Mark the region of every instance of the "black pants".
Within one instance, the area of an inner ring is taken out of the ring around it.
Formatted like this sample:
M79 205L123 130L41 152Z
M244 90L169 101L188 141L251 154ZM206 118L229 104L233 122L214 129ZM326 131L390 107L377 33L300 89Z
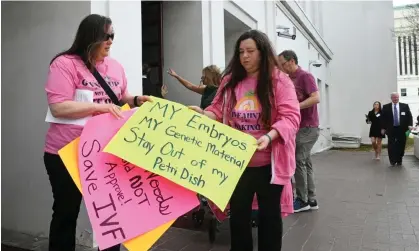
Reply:
M53 209L52 219L50 224L49 243L49 251L75 251L75 241L77 221L78 215L79 213L82 196L65 167L59 155L44 153L44 161L51 185L54 200L52 209ZM120 245L116 245L103 251L120 251Z
M406 140L406 135L404 129L403 131L401 127L393 127L393 129L391 132L388 136L388 148L389 160L391 164L400 163L402 163L402 160L405 152Z
M282 246L282 234L283 228L282 223L280 202L283 186L270 184L271 176L271 165L262 167L247 167L237 185L230 201L230 211L231 251L252 251L253 247L252 230L251 226L252 204L254 194L256 193L259 207L258 246L258 251L280 251Z

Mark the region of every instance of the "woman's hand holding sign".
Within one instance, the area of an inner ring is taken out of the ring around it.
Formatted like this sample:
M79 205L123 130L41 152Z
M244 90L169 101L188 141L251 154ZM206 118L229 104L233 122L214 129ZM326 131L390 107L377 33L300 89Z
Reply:
M196 112L206 116L214 120L216 120L217 119L215 114L211 112L206 111L201 108L197 106L188 106L188 108Z
M257 141L257 150L260 151L266 149L272 142L272 140L276 139L279 135L279 133L275 130L271 130L270 132L260 137Z
M198 113L203 114L204 114L204 110L197 106L189 106L189 110L190 109Z
M121 110L121 107L118 106L113 104L94 104L95 106L95 111L94 115L97 115L105 113L109 113L111 114L118 119L122 119L123 117Z

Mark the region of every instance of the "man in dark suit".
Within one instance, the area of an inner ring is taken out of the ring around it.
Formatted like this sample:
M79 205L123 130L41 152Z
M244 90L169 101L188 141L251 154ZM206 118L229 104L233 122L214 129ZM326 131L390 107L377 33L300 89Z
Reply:
M381 122L382 134L388 134L388 151L390 163L392 166L397 165L401 166L405 150L406 140L406 132L412 129L413 123L413 118L408 104L399 103L399 93L392 93L391 98L392 102L383 106L381 114Z

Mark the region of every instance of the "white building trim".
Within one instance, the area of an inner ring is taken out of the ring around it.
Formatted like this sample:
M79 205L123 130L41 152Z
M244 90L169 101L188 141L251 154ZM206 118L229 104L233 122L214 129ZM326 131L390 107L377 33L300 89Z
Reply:
M224 1L224 9L240 20L252 29L258 29L258 21L254 18L242 8L239 5L232 1Z
M305 12L303 11L298 3L294 1L276 1L276 4L278 7L300 31L307 39L321 54L325 59L328 63L333 57L333 53L324 40L314 25L307 16Z

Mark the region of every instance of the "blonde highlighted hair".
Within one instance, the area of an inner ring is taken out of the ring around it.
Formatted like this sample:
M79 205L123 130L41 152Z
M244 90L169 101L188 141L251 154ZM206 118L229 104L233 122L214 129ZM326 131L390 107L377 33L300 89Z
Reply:
M209 65L202 70L204 74L205 78L203 80L203 84L208 86L219 87L221 80L221 75L222 77L221 70L215 65Z

